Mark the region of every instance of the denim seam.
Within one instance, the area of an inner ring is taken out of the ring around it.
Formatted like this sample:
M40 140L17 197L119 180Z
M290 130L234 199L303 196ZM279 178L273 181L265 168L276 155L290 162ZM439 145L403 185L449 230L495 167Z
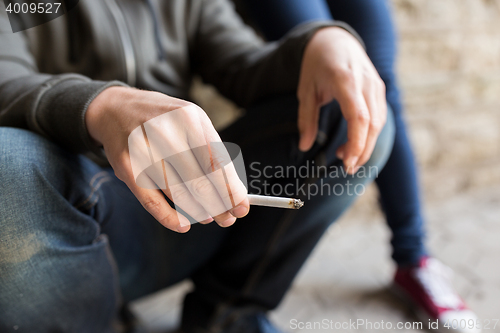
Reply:
M99 199L99 195L100 194L96 193L103 184L112 180L112 179L106 171L106 175L102 175L102 178L98 175L102 173L100 173L96 174L89 184L92 189L91 193L88 196L84 201L79 204L75 205L75 208L78 208L89 209L95 205L98 201ZM94 196L96 198L92 200L91 200Z
M101 185L112 180L110 177L106 177L108 178L104 178L98 183L97 187L93 188L92 192L86 200L78 206L75 208L81 208L85 210L88 210L95 206L98 202L100 197L99 193L97 192L101 186Z

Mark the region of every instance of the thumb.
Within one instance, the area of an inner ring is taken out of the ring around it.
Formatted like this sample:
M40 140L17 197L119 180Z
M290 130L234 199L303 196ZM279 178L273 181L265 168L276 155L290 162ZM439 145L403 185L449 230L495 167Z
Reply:
M299 145L299 149L304 152L309 150L313 145L317 135L318 130L319 114L319 106L316 100L314 93L310 92L310 93L305 94L303 98L299 98L298 119L298 126L300 137Z

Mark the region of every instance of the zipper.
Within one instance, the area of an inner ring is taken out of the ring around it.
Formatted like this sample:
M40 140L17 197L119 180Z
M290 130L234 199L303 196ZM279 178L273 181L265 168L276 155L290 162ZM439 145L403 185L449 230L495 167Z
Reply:
M126 83L131 86L135 86L136 82L136 58L131 37L127 27L125 19L121 10L119 6L115 0L104 0L113 17L115 21L119 34L121 42L123 48L123 52L125 61L126 77Z

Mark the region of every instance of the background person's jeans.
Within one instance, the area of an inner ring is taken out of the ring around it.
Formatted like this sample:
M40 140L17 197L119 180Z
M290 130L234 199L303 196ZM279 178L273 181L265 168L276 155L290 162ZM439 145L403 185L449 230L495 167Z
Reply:
M388 0L233 0L243 4L251 17L269 40L275 40L280 38L295 26L308 21L337 19L346 22L356 30L365 43L367 53L386 86L386 98L394 113L396 131L393 150L387 163L376 182L380 192L380 198L387 220L392 232L393 259L400 265L411 265L417 263L426 252L424 241L423 217L420 202L416 165L403 118L401 100L394 69L396 54L396 35Z
M248 217L241 219L232 227L223 230L214 223L207 225L195 224L187 234L178 234L164 228L146 212L124 184L115 177L111 169L103 169L83 156L68 153L53 143L29 131L0 127L0 332L109 332L118 330L117 313L121 304L173 284L187 277L192 278L196 288L186 299L183 316L184 326L196 322L205 327L217 311L226 306L252 306L271 309L277 306L300 268L325 230L356 198L351 195L317 195L308 200L303 208L297 211L258 207L253 207ZM340 165L334 154L335 150L345 139L345 124L337 105L333 103L322 110L322 144L317 143L307 155L297 151L297 103L294 97L283 97L250 109L245 116L221 134L223 140L237 143L241 146L246 164L258 161L264 165L303 165L307 159L330 165ZM389 120L367 165L382 167L390 153L394 131L392 116ZM330 184L366 184L372 179L347 176L327 179ZM287 179L269 179L274 183L285 183ZM314 184L317 179L304 180Z

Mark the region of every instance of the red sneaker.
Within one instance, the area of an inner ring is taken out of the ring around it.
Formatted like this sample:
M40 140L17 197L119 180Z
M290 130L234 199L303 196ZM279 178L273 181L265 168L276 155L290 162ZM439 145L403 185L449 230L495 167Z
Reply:
M444 332L477 333L481 332L480 324L476 315L467 307L465 303L452 287L451 282L452 270L436 259L429 257L422 258L417 266L405 268L398 268L395 275L393 287L397 294L412 303L416 314L423 323L423 326L428 328L429 323L433 323L438 322L438 327L431 327L431 331Z

